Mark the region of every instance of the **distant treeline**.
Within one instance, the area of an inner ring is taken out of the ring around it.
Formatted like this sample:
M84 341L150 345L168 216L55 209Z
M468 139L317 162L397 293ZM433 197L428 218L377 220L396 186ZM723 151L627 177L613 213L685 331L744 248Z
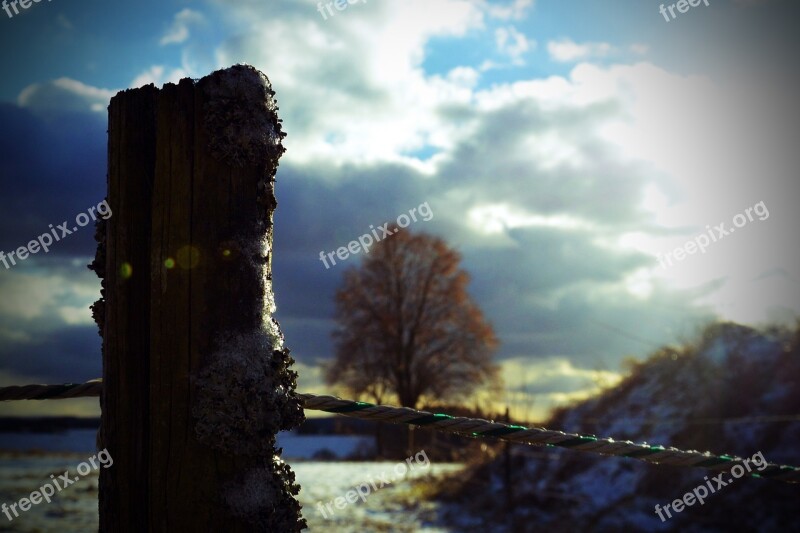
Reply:
M347 418L339 416L322 418L307 418L303 424L295 431L299 434L307 435L326 434L357 435L370 435L374 433L374 423L369 421L352 418Z
M17 433L21 432L44 433L50 433L61 432L73 429L98 429L100 426L100 418L94 418L62 416L60 417L0 417L0 433Z

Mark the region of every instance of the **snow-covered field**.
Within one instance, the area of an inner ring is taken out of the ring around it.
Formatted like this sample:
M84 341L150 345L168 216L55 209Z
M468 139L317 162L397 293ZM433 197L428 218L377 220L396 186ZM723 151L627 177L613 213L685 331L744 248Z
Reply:
M394 469L398 462L324 462L289 459L301 488L299 498L310 532L351 532L406 531L443 532L449 530L430 526L438 510L433 503L416 500L408 481L458 471L461 465L431 463L429 468L416 464L413 470L367 496L366 501L358 500L339 509L335 508L335 498L342 497L356 486L373 480L379 487L381 475L388 480L396 478ZM0 448L21 450L35 447L46 451L37 454L8 452L0 454L0 502L9 504L29 495L50 479L50 474L58 475L67 470L74 473L76 466L93 454L94 431L81 430L61 435L20 435L0 434ZM97 531L97 472L93 470L89 475L60 492L50 503L41 502L11 522L0 513L0 531L35 533ZM357 437L332 437L283 435L281 444L286 448L286 455L306 456L323 446L339 454L365 444ZM326 517L319 511L318 502L330 503L336 515Z
M343 497L356 486L373 480L380 488L379 477L384 473L389 480L393 475L393 469L398 463L392 462L360 463L352 462L303 462L292 464L301 488L299 500L303 507L303 515L306 519L311 532L324 532L405 531L444 532L450 530L431 526L437 512L437 506L430 502L412 500L412 508L408 508L403 502L407 503L409 492L408 479L425 479L429 476L436 476L460 470L461 465L445 464L441 465L431 464L429 469L412 471L401 480L374 491L366 497L366 502L359 499L354 503L346 503L343 509L336 509L331 500L337 497ZM325 517L319 509L319 501L325 510L325 503L330 503L336 515Z

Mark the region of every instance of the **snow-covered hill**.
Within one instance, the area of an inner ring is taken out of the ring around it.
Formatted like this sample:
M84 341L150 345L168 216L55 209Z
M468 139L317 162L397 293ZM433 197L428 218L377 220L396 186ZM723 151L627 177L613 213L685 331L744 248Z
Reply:
M769 462L800 465L800 420L775 422L774 416L800 414L800 332L760 331L734 324L719 324L709 327L694 345L660 350L643 363L636 364L625 381L601 395L555 413L545 426L570 432L751 457L760 451ZM504 457L476 468L455 495L447 517L461 524L464 530L532 531L800 531L797 506L800 501L800 486L759 479L741 478L708 497L702 506L694 505L662 522L655 513L655 504L667 505L706 481L707 470L648 465L634 459L610 458L573 451L513 446L513 506L508 505L503 483ZM516 525L511 527L510 508L515 509Z

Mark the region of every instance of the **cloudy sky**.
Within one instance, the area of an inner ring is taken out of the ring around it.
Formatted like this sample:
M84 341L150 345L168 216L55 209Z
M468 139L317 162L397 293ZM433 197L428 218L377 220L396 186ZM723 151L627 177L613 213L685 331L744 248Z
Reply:
M614 383L624 357L643 357L662 344L690 339L705 322L720 318L755 324L792 321L800 309L800 263L797 251L796 171L798 167L797 38L793 36L800 7L795 1L709 0L667 22L656 0L359 0L342 10L305 0L203 0L164 1L52 0L0 15L0 249L7 253L98 204L105 195L107 104L122 89L199 77L236 63L250 63L266 73L274 86L288 138L278 174L274 272L280 323L298 364L301 391L324 392L317 363L332 356L333 296L346 267L359 264L356 256L327 270L319 260L319 251L331 251L426 201L434 219L413 223L408 230L435 233L459 250L471 278L470 291L496 329L508 393L496 401L512 403L518 416L539 417L550 407L591 392L600 383ZM99 338L87 307L99 294L99 282L86 266L94 252L93 230L88 226L10 269L0 266L0 384L80 381L100 376ZM0 406L0 413L97 414L97 400L46 403L20 402ZM684 255L673 251L693 239L707 249Z

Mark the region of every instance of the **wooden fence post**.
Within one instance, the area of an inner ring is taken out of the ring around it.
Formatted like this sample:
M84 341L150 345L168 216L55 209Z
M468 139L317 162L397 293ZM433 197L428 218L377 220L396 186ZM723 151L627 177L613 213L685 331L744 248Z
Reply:
M297 531L303 527L293 472L276 457L275 433L298 426L305 417L294 393L296 374L289 369L292 362L277 323L272 318L274 300L271 285L272 217L275 206L274 181L284 138L268 78L251 66L237 65L195 81L188 79L156 89L153 85L117 93L109 105L108 199L113 215L97 227L98 252L92 267L102 279L102 298L92 308L103 339L102 425L97 441L115 460L112 468L100 470L100 530L106 532L180 531Z

